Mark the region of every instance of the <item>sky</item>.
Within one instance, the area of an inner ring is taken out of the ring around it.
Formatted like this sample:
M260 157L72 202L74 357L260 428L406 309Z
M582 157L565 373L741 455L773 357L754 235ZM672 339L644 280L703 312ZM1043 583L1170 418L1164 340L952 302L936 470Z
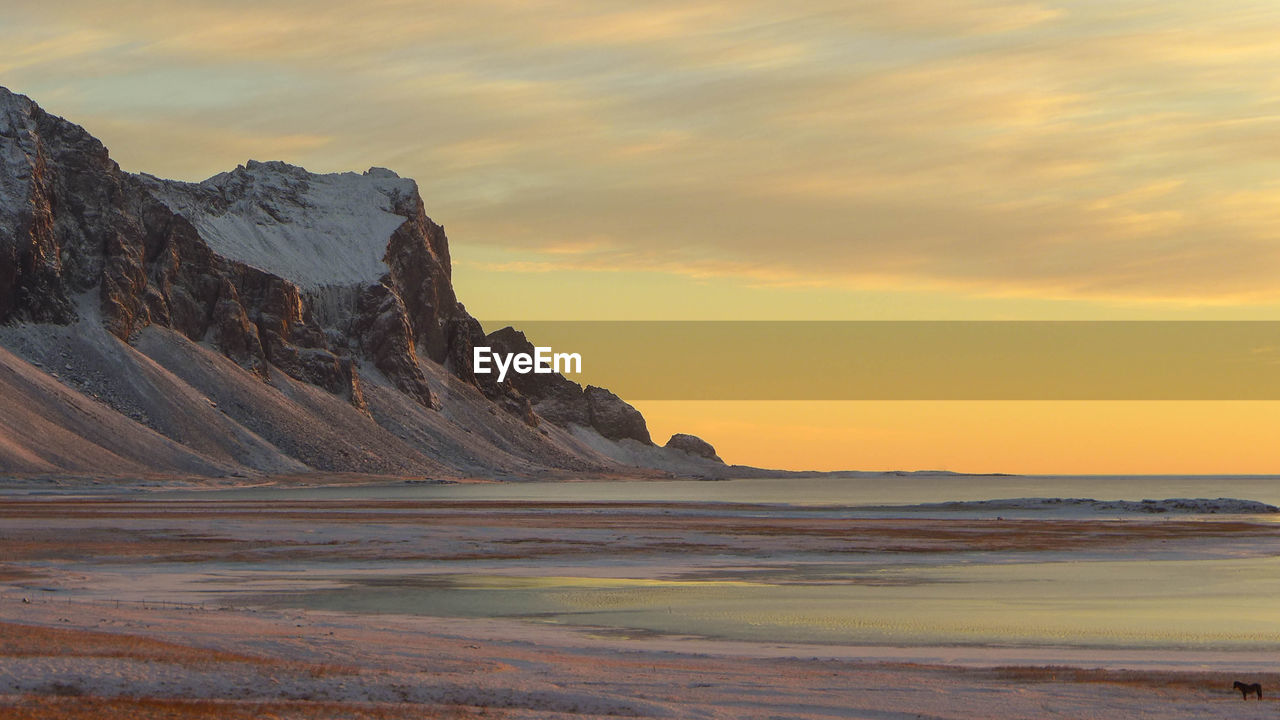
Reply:
M1280 6L1273 2L885 0L570 2L560 0L112 2L7 0L0 8L0 83L91 130L126 169L196 181L251 159L282 159L322 173L386 166L418 181L429 214L449 230L459 296L480 319L1280 319L1280 42ZM920 468L1025 472L1280 472L1280 458L1246 450L1280 431L1280 413L1270 404L1086 405L1101 419L1061 404L842 404L801 407L642 402L658 437L680 430L702 433L732 461L793 467Z

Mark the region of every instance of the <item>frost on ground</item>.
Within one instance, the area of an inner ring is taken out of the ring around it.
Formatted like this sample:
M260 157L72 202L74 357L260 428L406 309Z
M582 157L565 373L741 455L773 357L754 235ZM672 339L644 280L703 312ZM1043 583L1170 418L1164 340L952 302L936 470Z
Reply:
M1256 501L1231 498L1192 498L1146 499L1139 501L1113 500L1099 500L1088 498L1012 498L1008 499L951 502L896 506L878 506L862 508L871 511L925 512L934 511L978 512L995 511L1034 511L1067 514L1074 512L1082 514L1131 513L1160 514L1223 514L1244 515L1280 513L1280 507Z
M1241 702L1229 674L1093 670L1061 667L961 668L804 657L772 657L741 654L631 649L622 641L576 639L557 629L517 630L498 622L348 616L316 613L182 610L55 603L5 604L5 618L23 623L0 623L0 717L109 717L108 711L123 706L136 718L239 717L246 707L271 708L275 717L732 718L1262 718L1276 715L1275 700ZM1280 685L1280 674L1249 676L1267 688Z
M1133 551L1241 553L1273 557L1280 529L1257 518L1088 520L856 519L825 511L775 513L717 503L579 503L530 501L183 499L158 492L129 497L0 497L0 720L34 717L137 718L337 717L676 718L1274 718L1273 688L1280 688L1269 650L1253 654L1193 651L997 646L903 648L696 637L622 631L592 623L570 627L547 618L445 617L442 606L420 603L405 615L308 610L252 601L253 594L341 587L362 576L395 594L397 577L412 572L421 584L447 572L532 578L615 576L638 587L663 577L646 575L642 566L705 572L737 567L760 571L781 557L871 558L880 579L887 555L927 563L961 553L974 557L1004 554L1024 560L1036 553ZM1230 687L1234 680L1263 683L1265 700L1244 702ZM914 586L888 584L889 593Z

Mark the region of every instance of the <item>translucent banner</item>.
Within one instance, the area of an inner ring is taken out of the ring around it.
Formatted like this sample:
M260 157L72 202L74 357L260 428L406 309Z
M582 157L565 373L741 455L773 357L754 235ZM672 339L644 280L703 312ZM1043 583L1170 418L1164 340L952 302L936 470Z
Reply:
M980 321L862 321L846 322L488 321L483 324L487 332L509 325L525 333L533 345L581 355L582 373L568 376L579 383L603 385L630 400L1280 400L1280 321L1209 322L1111 321L1100 322Z

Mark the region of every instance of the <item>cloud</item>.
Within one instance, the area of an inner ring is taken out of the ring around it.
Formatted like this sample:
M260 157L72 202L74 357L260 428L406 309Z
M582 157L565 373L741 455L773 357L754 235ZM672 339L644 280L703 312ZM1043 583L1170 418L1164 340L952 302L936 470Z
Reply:
M252 157L286 159L324 172L385 164L419 180L430 212L448 225L456 245L503 249L510 271L645 269L695 277L729 277L751 284L926 288L996 296L1156 299L1186 302L1264 302L1280 298L1275 137L1280 130L1280 10L1261 0L1220 7L1180 0L1056 5L1029 1L673 2L479 0L467 3L284 1L41 3L19 0L0 10L0 69L6 82L100 134L130 168L196 180Z
M87 28L78 28L65 32L45 34L38 32L16 32L10 36L0 63L0 73L8 74L46 63L61 63L97 53L110 46L111 40L109 35Z

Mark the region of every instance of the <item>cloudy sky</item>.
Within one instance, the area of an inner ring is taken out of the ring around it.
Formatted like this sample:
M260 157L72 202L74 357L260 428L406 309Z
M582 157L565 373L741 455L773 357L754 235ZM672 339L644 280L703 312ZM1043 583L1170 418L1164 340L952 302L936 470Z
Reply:
M0 9L0 82L96 133L125 168L196 181L250 159L283 159L319 172L385 166L418 180L430 214L450 230L462 299L481 318L1280 318L1280 8L1275 2L887 0L568 2L563 0L114 2L9 0Z

